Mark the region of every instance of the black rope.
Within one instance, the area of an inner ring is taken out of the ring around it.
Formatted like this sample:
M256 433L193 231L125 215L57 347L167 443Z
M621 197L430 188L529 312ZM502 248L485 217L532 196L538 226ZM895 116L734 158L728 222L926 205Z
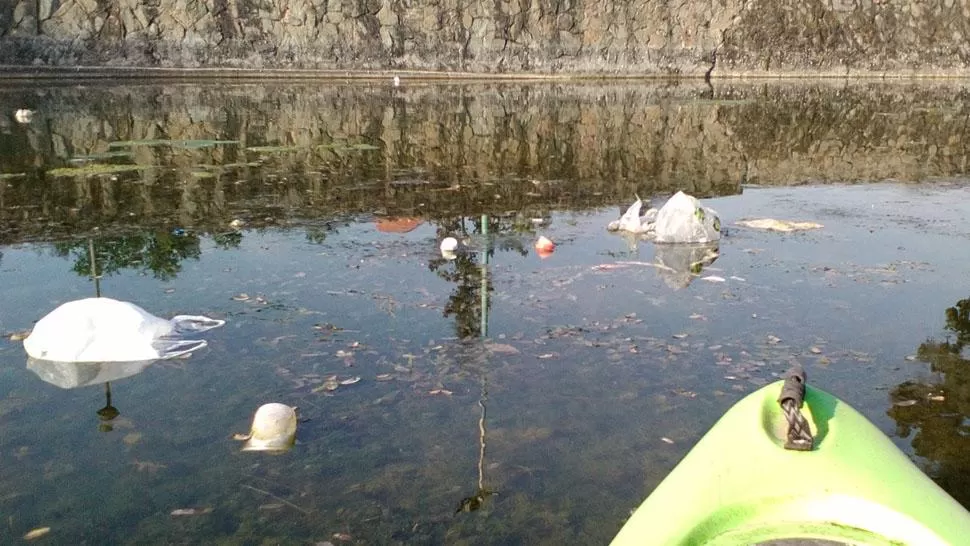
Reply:
M784 447L789 450L808 451L812 450L814 442L809 423L800 410L803 403L805 391L805 385L807 378L805 371L801 366L795 366L786 374L785 382L778 400L785 415L788 425L787 440Z

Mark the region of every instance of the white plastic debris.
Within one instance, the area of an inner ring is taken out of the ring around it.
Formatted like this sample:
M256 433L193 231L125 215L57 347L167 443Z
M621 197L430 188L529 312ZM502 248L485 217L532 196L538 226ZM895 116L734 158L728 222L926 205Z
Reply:
M245 441L242 451L285 451L291 448L295 442L297 419L295 408L279 403L268 403L259 407L255 413L249 435L235 435L234 439Z
M719 241L721 228L720 220L716 212L712 209L702 206L696 198L679 191L673 196L668 201L658 212L655 224L655 243L709 243Z
M200 333L223 325L226 321L200 316L180 315L168 320L153 315L134 304L103 297L77 300L63 304L38 321L30 335L23 342L29 356L38 359L63 362L128 362L169 358L181 356L206 346L205 340L182 339L183 334Z
M33 114L34 116L34 111L27 109L22 108L18 109L14 112L14 118L18 123L25 124L29 124L32 120Z
M806 230L821 229L823 225L815 222L778 220L770 218L763 218L761 219L750 219L740 220L736 222L737 225L754 229L758 229L770 231L789 232Z
M648 210L641 216L643 202L637 195L637 199L618 220L609 223L607 227L608 231L623 231L631 233L642 234L649 233L654 230L654 223L657 217L658 211L652 208Z

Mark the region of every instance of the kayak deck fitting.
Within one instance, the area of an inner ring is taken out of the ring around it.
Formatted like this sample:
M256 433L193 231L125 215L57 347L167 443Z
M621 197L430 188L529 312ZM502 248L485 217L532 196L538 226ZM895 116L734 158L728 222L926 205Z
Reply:
M970 513L918 469L881 431L849 405L821 390L805 387L804 371L796 368L785 379L762 388L734 404L637 509L613 540L613 546L646 545L686 545L695 546L824 544L932 546L970 544Z

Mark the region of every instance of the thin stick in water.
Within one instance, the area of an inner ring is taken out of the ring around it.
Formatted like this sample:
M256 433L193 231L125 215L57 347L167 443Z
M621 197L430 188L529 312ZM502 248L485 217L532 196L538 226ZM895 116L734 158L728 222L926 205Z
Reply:
M309 515L311 512L291 502L272 493L268 491L263 490L247 484L241 484L242 487L264 494L297 510L304 514Z

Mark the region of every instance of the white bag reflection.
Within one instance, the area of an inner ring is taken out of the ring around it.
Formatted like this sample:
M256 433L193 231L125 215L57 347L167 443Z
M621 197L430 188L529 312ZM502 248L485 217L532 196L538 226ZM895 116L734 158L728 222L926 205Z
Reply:
M70 389L114 381L132 376L142 372L157 360L146 360L130 362L64 362L44 360L28 357L27 362L27 369L33 372L42 380L48 383L64 389Z
M702 272L703 268L713 264L719 256L719 244L664 244L655 246L655 258L658 265L658 274L670 288L677 289L685 288Z

